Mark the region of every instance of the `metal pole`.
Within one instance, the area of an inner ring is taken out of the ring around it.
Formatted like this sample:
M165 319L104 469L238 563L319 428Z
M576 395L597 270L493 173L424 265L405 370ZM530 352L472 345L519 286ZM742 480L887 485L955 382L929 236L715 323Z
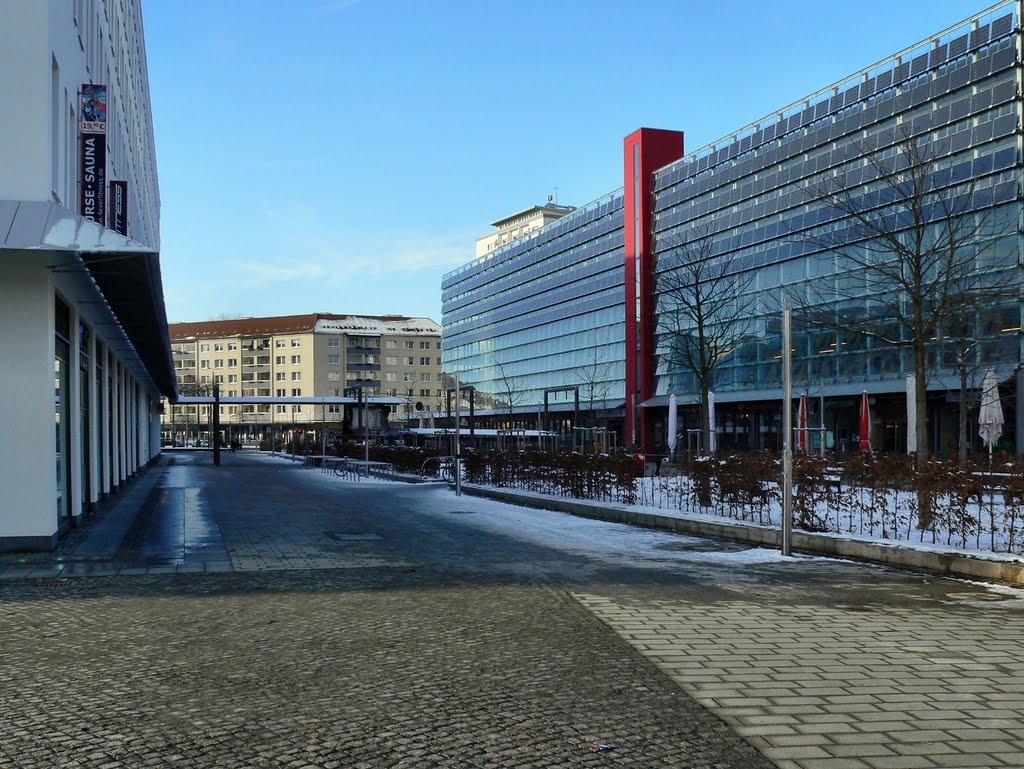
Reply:
M221 462L220 429L219 413L220 405L220 385L216 383L213 386L213 395L214 399L212 417L212 426L213 454L214 466L220 466Z
M791 375L792 327L792 311L790 301L786 300L784 304L783 319L783 442L782 534L781 551L783 556L790 556L792 548L792 485L793 465L792 442L792 379Z
M826 455L826 436L827 432L825 422L825 413L824 396L823 393L820 397L820 421L821 425L820 438L820 454L823 459Z
M460 397L461 393L458 372L455 375L455 473L455 487L457 496L461 496L461 466L460 462L461 458L460 433Z

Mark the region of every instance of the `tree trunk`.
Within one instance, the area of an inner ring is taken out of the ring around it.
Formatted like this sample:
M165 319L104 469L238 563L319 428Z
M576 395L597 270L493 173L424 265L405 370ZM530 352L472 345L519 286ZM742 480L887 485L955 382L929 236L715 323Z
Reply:
M915 388L917 441L916 452L916 465L919 469L928 458L929 452L927 425L927 393L925 348L923 338L915 341Z
M711 454L710 431L709 386L702 382L700 397L700 416L701 438L700 455L705 456Z
M925 343L923 336L919 332L914 343L915 365L915 388L917 441L915 461L915 466L918 471L923 469L929 455L927 424L927 397ZM917 479L918 524L921 531L930 528L934 514L930 495L921 487L922 480L919 475Z

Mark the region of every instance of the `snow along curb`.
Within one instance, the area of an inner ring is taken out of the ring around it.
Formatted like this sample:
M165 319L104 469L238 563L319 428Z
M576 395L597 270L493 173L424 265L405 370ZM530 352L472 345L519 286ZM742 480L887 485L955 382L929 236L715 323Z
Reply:
M809 533L793 530L793 547L803 552L862 560L910 569L1024 585L1024 558L999 554L977 554L933 546L915 547L906 543L884 542L851 538L847 536ZM745 542L771 548L781 548L781 532L778 528L699 517L677 517L637 511L605 504L523 493L467 484L462 484L465 493L524 506L557 511L584 517L700 536Z

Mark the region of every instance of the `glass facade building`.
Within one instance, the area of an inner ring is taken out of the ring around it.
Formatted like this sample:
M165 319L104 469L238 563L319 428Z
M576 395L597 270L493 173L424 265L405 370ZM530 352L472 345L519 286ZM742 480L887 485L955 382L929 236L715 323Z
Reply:
M505 422L534 426L545 389L579 385L581 401L620 406L623 400L624 358L623 235L623 195L621 189L582 207L547 226L490 253L444 276L442 287L442 316L445 371L451 377L458 372L461 383L475 387L477 409L506 417ZM564 394L557 402L566 403Z
M490 392L501 370L522 378L528 404L536 406L541 388L568 384L587 351L596 349L616 363L610 394L627 417L625 441L649 449L662 443L668 394L695 403L698 389L694 373L669 365L669 337L657 324L666 307L658 288L671 266L673 246L696 230L707 234L714 258L728 264L746 290L743 339L714 371L713 388L724 412L722 446L777 447L781 392L781 302L875 313L885 287L843 248L825 246L860 237L847 214L815 192L838 178L865 209L896 210L874 165L896 160L902 143L911 141L929 158L936 189L969 190L967 209L957 214L983 224L963 248L977 254L979 270L992 265L1019 273L1021 246L1021 36L1017 2L1005 2L693 152L678 151L666 165L663 143L657 169L643 163L643 142L665 141L646 128L627 138L625 189L595 207L589 207L446 277L442 288L447 370ZM817 397L832 447L841 448L845 425L857 423L852 397L866 390L878 399L880 446L900 451L900 433L906 431L906 378L914 369L907 345L881 343L865 336L798 324L793 353L794 391ZM1021 307L1019 297L987 303L975 319L973 357L1007 382L1021 362ZM929 350L929 390L940 394L956 375L940 326ZM941 449L942 416L936 410L929 442ZM890 339L901 331L880 327Z

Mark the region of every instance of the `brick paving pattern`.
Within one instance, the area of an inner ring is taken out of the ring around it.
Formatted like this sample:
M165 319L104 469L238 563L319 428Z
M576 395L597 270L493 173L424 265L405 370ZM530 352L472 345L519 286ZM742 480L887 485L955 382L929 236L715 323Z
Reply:
M1024 622L1020 607L969 606L825 605L813 603L737 600L704 601L683 599L652 601L606 594L578 593L577 598L696 698L721 717L782 769L932 769L938 767L1024 767L1024 664L1020 661Z

